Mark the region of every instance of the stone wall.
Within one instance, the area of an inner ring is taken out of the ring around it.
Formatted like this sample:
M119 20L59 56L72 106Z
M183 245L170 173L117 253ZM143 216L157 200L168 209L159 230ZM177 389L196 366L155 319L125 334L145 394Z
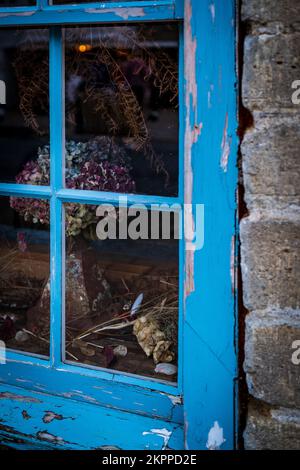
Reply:
M253 125L246 130L241 144L242 174L248 215L242 219L240 227L244 305L248 312L246 319L245 358L244 366L250 398L244 440L246 449L300 449L300 366L292 363L293 342L300 339L300 106L292 104L292 82L300 79L300 0L242 0L242 30L246 32L243 47L242 105L253 115Z

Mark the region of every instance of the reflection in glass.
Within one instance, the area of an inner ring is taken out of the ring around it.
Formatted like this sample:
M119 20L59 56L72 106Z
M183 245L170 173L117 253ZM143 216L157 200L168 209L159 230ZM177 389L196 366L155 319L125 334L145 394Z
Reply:
M110 369L172 382L177 381L178 305L178 242L173 235L174 223L171 216L171 237L165 240L160 234L157 239L147 239L152 230L151 219L152 214L146 210L144 214L149 222L148 229L144 232L143 239L120 239L119 235L114 239L102 239L99 223L106 218L96 217L96 206L68 203L65 207L66 237L65 294L66 348L66 360L91 366ZM114 220L124 218L123 209L119 209ZM131 215L128 225L136 219ZM128 233L132 234L131 228Z
M0 36L0 180L4 182L45 185L49 183L49 168L42 168L45 155L49 153L49 115L48 84L49 80L48 49L48 31L39 29L0 29Z
M50 292L48 280L50 271L49 260L49 205L48 201L19 197L0 197L0 340L5 342L7 348L24 351L45 356L49 355L49 326Z
M178 194L178 24L148 24L96 27L91 26L66 28L65 32L66 68L66 184L69 188L119 192L132 192L148 194L175 196Z

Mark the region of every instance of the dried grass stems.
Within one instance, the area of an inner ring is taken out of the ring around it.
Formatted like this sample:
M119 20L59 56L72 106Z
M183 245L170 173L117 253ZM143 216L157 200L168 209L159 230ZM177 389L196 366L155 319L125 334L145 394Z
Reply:
M145 279L141 278L144 287L139 286L144 295L144 301L141 305L136 315L131 315L131 308L132 302L136 299L138 292L134 290L132 285L128 285L123 278L119 280L125 290L125 293L119 293L111 297L110 302L112 306L115 302L118 305L122 296L125 309L117 315L106 321L99 322L90 328L83 331L78 331L76 324L81 318L85 318L86 314L71 320L67 320L65 329L66 337L66 355L79 362L79 360L68 348L81 345L102 350L104 346L101 346L92 340L93 335L114 334L127 328L133 328L138 319L142 317L157 323L159 329L165 333L165 339L177 345L178 317L178 280L177 276L169 276L159 275L153 278L154 283L152 286L150 278L148 285ZM16 288L25 289L38 292L46 287L48 280L44 281L44 288L31 285L30 275L24 273L24 278L28 284L20 287L11 280L19 250L12 248L9 251L1 256L0 279L5 288L15 289ZM44 326L42 332L36 333L25 328L21 330L42 343L49 344L50 328L50 324ZM90 313L90 319L99 318L100 312ZM21 256L28 256L28 261L30 258L30 254L24 253ZM153 295L154 291L159 292L157 295Z
M31 331L26 329L27 328L22 328L24 329L20 330L27 334L42 342L48 344L46 345L50 345L50 340L48 339L50 334L50 329L43 332L43 335L36 334ZM68 355L77 361L79 361L79 360L76 356L66 349L66 355Z
M177 342L178 320L178 288L177 283L170 283L161 279L161 283L167 283L169 287L169 291L167 293L166 291L143 303L138 311L137 316L132 316L130 311L124 312L107 321L99 323L88 329L81 332L66 344L68 346L77 342L81 342L93 335L102 334L107 331L115 331L122 330L129 327L133 327L136 321L142 317L157 321L158 324L165 334L167 339L175 343Z
M17 248L12 248L7 240L2 240L2 245L7 247L7 253L2 253L0 257L0 288L5 289L26 291L30 291L33 297L36 298L41 289L45 288L46 282L43 287L35 285L32 281L35 277L31 262L31 256L29 252L23 252L22 256L27 261L26 266L26 272L22 269L18 263L18 259L20 255L20 250Z

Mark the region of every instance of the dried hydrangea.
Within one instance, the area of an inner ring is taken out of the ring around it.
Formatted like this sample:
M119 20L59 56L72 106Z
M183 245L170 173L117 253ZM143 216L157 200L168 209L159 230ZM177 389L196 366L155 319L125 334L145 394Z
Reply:
M123 166L112 165L110 162L106 161L98 163L94 161L89 161L82 166L80 173L72 178L68 178L67 183L67 187L74 189L86 189L99 190L103 191L132 193L135 189L135 184L130 175L127 168Z
M96 216L95 218L96 210L96 206L92 205L86 205L75 203L67 203L66 206L66 219L65 228L67 236L76 236L80 234L82 230L86 228L90 225L96 222Z
M23 217L26 222L30 222L43 224L50 224L50 219L49 202L46 200L29 198L11 197L10 202L11 207L16 211Z
M135 191L135 183L130 174L130 167L127 154L114 140L108 137L98 137L85 143L70 141L66 143L66 186L71 189L92 190L130 193ZM20 184L45 185L50 185L50 147L47 145L38 149L38 157L36 161L29 161L15 179ZM15 197L11 197L10 201L11 207L19 213L28 222L49 224L49 202L45 200ZM96 206L68 203L66 207L66 231L68 236L75 236L91 224L96 222L95 214Z

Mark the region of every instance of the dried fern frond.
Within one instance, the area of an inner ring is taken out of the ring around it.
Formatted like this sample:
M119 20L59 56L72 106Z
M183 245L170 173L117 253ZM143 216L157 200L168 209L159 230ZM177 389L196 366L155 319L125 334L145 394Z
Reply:
M162 95L168 92L171 94L171 102L175 101L178 95L178 65L166 52L162 51L159 45L151 38L151 43L152 47L145 47L144 43L148 43L145 37L143 28L139 28L138 33L133 35L126 31L123 33L126 37L131 50L136 50L143 59L147 66L148 72L145 77L146 81L152 79L154 86L159 89L160 95Z
M101 44L101 47L98 53L98 59L104 63L105 63L112 81L115 85L117 90L117 97L121 112L124 117L129 130L128 136L134 138L136 146L136 150L142 149L149 140L149 134L145 120L144 115L136 97L127 79L121 69L119 65L114 59L104 44Z
M65 30L65 42L75 47L71 54L66 53L66 68L69 76L81 77L83 88L81 93L84 102L92 101L96 113L110 135L121 135L130 140L132 149L143 153L157 173L164 174L167 186L169 177L162 158L154 150L151 143L151 136L144 115L143 110L120 64L116 59L112 50L122 52L128 57L138 58L141 62L140 68L135 71L136 76L141 74L146 82L149 81L158 90L160 95L168 94L169 99L176 107L178 94L178 77L177 62L156 43L151 36L151 31L141 26L121 26L105 27L72 27ZM22 40L18 55L14 61L14 65L18 82L20 97L20 108L27 126L34 130L37 134L42 135L48 130L42 129L35 111L37 103L43 110L49 104L48 89L49 58L44 55L42 60L40 51L45 51L45 37L47 30L29 31L22 35ZM76 103L66 102L66 120L75 125ZM102 65L110 77L110 83L100 83L97 75ZM86 53L82 54L75 46L81 43L90 43L91 49ZM151 41L151 48L147 45Z
M18 59L16 59L13 65L14 67L18 83L19 95L19 106L24 118L25 124L39 135L45 134L48 130L41 128L35 109L37 105L45 109L49 102L48 93L48 63L45 59L44 61L32 60L32 54L28 51L22 53ZM30 67L31 71L28 74L28 64L31 63Z

